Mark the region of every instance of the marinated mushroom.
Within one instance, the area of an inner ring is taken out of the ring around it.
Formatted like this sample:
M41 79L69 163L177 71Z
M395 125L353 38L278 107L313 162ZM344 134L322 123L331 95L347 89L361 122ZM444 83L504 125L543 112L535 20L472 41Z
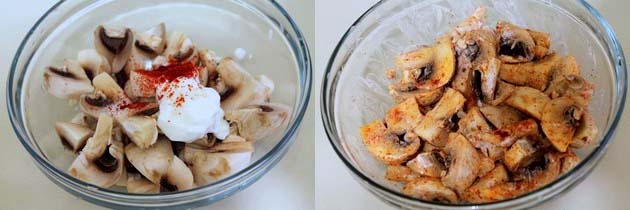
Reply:
M421 177L421 175L414 172L408 167L400 165L388 165L387 168L385 177L387 180L394 181L401 181L403 182L412 181Z
M86 143L87 139L93 136L94 132L89 128L85 127L85 126L69 122L56 122L55 127L56 131L62 141L63 145L68 146L73 152L77 152L81 150Z
M221 107L227 111L241 108L251 104L261 104L267 102L274 88L273 82L271 82L265 75L255 78L246 71L231 58L223 58L220 62L217 68L218 73L228 89L225 93L221 95Z
M458 203L458 198L456 193L444 185L439 179L435 178L427 178L423 177L409 182L401 189L403 193L412 197L417 198L423 200L444 203Z
M480 196L481 192L482 191L507 182L509 181L509 176L505 167L501 164L496 164L498 165L487 174L481 177L470 187L462 194L461 199L471 203L482 203L489 202L492 200L486 200Z
M433 104L437 102L443 95L445 88L439 88L431 90L424 90L402 91L396 90L395 85L390 86L390 90L389 94L393 97L396 103L401 103L411 98L415 98L418 105L421 106L428 106Z
M449 36L445 36L438 39L435 46L428 48L423 48L405 53L399 56L396 60L397 68L404 73L399 85L404 87L399 89L413 90L417 89L424 90L431 90L439 88L447 84L451 79L455 71L455 57L452 44Z
M553 146L560 152L565 152L570 144L571 144L576 131L580 124L580 121L585 110L575 101L568 97L561 97L551 100L545 107L542 115L541 126L545 134Z
M157 141L158 136L158 132L157 123L155 119L148 116L131 116L129 117L125 117L117 118L118 123L122 129L122 130L129 138L135 144L142 149L146 149L152 145Z
M362 127L360 131L362 139L368 150L375 158L384 163L391 165L398 165L412 158L421 147L421 140L411 132L406 133L404 136L400 136L388 130L382 120L377 120Z
M574 148L581 148L593 142L596 137L598 133L598 129L596 125L590 112L585 111L580 120L579 125L576 130L572 141L570 146Z
M101 114L107 114L118 117L130 116L141 113L150 111L156 109L158 104L154 102L137 102L135 103L130 100L122 89L110 75L106 73L102 73L94 78L93 83L96 91L94 93L82 95L79 102L79 107L84 114L95 117Z
M419 106L415 98L410 98L405 101L391 108L388 112L385 118L385 121L389 130L394 133L401 135L412 130L422 119L423 115L420 111Z
M439 178L446 173L446 168L442 162L444 161L442 157L436 152L426 152L419 154L414 158L406 163L406 166L414 172L418 174L426 177L430 177Z
M92 92L94 89L85 71L83 70L78 62L71 60L64 60L64 68L48 67L44 73L44 87L48 93L58 98L65 99L76 99L82 94Z
M541 119L545 105L550 101L550 98L539 90L533 88L521 86L517 88L511 96L505 102L506 104L511 106L541 121Z
M131 53L133 47L134 35L131 29L127 28L112 27L108 26L103 26L101 25L96 28L94 35L95 45L96 50L102 55L111 63L111 67L112 73L116 73L120 72L124 68Z
M446 121L450 119L454 114L462 108L465 102L465 98L462 94L455 90L448 88L444 95L432 110L428 112L418 125L414 128L413 132L420 137L425 140L434 145L438 146L442 146L447 142L441 141L440 142L438 137L443 130L445 126Z
M554 79L551 85L545 92L547 94L553 99L565 96L570 97L577 102L583 106L588 106L591 100L594 90L594 86L579 75L565 75L558 79Z
M496 26L496 30L500 37L499 39L498 54L499 59L506 63L520 63L532 61L535 58L539 58L543 57L547 54L550 43L550 38L548 34L524 29L504 21L499 21Z
M554 71L553 69L560 60L560 56L554 53L547 56L539 60L533 62L514 64L507 64L501 65L499 73L499 78L509 83L520 86L526 86L534 88L543 92L547 87Z
M525 116L521 112L517 110L512 107L503 105L496 106L488 105L484 105L479 108L484 117L495 127L500 128L506 126L510 124L514 124L520 121L525 120Z
M567 152L561 155L561 163L560 174L564 174L570 172L574 167L578 165L581 160L573 151L569 149Z
M532 119L526 119L528 120L523 120L515 123L506 125L502 127L497 130L495 130L493 134L501 139L501 146L506 147L510 147L514 142L523 137L536 136L540 134L539 132L538 125L536 121Z
M477 150L475 149L465 137L460 134L455 133L451 133L444 150L448 155L447 161L449 162L449 167L446 175L441 178L442 182L446 186L458 192L462 192L473 184L479 174L479 169L481 157Z
M520 139L515 142L505 154L503 161L508 169L514 172L523 167L526 167L536 159L539 154L536 148L526 139Z
M166 174L170 166L172 160L174 156L170 141L165 138L161 137L157 141L153 146L143 149L134 144L129 144L125 146L125 154L130 163L146 178L150 181L156 184L160 184L162 179Z
M251 141L256 141L264 138L268 136L279 129L287 120L290 108L281 104L261 104L257 105L252 105L236 110L230 110L225 112L225 119L236 126L237 135Z

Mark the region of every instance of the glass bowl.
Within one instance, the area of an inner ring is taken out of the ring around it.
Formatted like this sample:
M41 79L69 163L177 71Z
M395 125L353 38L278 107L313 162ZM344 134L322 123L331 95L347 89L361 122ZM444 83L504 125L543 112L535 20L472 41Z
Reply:
M114 0L92 1L68 0L57 3L40 18L24 39L15 56L7 83L7 100L10 119L17 136L40 170L52 181L65 190L85 200L111 208L164 208L168 207L189 208L215 202L246 188L270 170L284 155L293 141L307 106L311 84L311 64L309 50L299 29L283 8L274 1L241 0L223 1L183 0L152 0L136 1ZM245 53L244 59L240 63L254 75L265 74L275 81L276 88L271 101L287 104L292 108L287 127L269 138L256 142L251 164L243 170L212 184L185 191L152 195L133 194L114 189L104 189L71 177L65 173L73 158L71 152L64 150L54 130L54 121L69 121L78 111L75 106L47 94L42 85L43 73L46 66L61 66L64 58L75 59L79 51L85 48L93 48L92 34L98 24L126 26L137 29L146 29L161 22L166 23L167 31L177 30L186 33L198 47L212 49L220 56L230 56Z
M329 61L322 83L322 117L328 137L334 149L359 183L385 202L401 208L454 209L518 209L531 207L556 197L585 179L595 167L612 141L615 130L624 108L627 87L626 66L622 50L611 28L595 9L583 1L541 0L505 0L501 1L481 0L385 0L379 2L362 15L348 30L338 44ZM570 54L576 57L581 66L583 76L597 86L590 108L600 132L596 142L576 152L583 160L572 170L551 183L534 191L512 199L492 203L469 205L450 205L418 200L400 193L400 184L384 180L385 166L372 157L362 143L358 130L364 123L383 118L386 111L393 103L387 92L387 85L391 83L386 79L385 70L394 66L394 56L420 45L432 44L438 35L446 33L455 25L472 14L475 8L484 5L488 10L488 24L493 25L500 19L506 20L552 34L552 49L564 55Z

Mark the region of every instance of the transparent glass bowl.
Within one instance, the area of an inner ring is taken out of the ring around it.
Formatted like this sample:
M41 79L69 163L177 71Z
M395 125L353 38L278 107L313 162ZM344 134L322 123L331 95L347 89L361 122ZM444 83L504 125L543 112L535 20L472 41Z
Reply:
M531 207L553 198L577 184L591 172L604 154L611 141L624 107L627 83L624 55L612 30L595 9L583 1L539 0L506 0L502 1L480 0L385 0L379 2L362 15L348 30L338 44L329 61L322 85L322 117L329 140L336 152L360 184L384 201L401 208L454 209L518 209ZM506 20L538 30L551 33L554 50L564 55L570 54L576 57L581 66L583 76L597 86L590 109L601 132L595 143L576 152L584 160L571 171L544 187L516 198L493 203L470 205L449 205L415 199L400 193L401 185L384 179L386 167L371 156L362 143L359 133L359 127L368 122L383 118L386 111L393 103L387 92L388 81L385 75L385 70L394 66L394 57L404 51L419 45L430 45L438 35L446 33L456 24L472 14L475 8L482 5L488 8L488 24L493 25L499 20Z
M7 91L7 100L10 119L17 136L36 164L47 177L63 189L85 200L111 208L134 208L171 207L188 208L215 202L249 186L272 168L284 155L293 141L307 106L311 87L311 64L309 51L301 32L283 8L274 1L241 0L223 1L183 0L152 0L136 1L114 0L92 1L69 0L59 2L41 17L25 37L15 56L8 80ZM65 151L54 130L54 122L67 121L79 112L75 107L46 93L42 86L43 72L46 66L61 66L65 58L75 59L79 50L93 47L92 34L97 25L102 24L126 26L137 29L146 29L161 22L166 23L167 31L178 30L188 35L198 47L212 49L220 56L232 56L236 49L245 50L246 55L241 64L254 75L265 74L275 81L275 92L271 100L291 106L292 110L287 127L269 138L256 142L251 165L245 169L215 183L186 191L153 195L130 194L120 189L105 189L84 182L67 175L66 171L74 157L69 151Z

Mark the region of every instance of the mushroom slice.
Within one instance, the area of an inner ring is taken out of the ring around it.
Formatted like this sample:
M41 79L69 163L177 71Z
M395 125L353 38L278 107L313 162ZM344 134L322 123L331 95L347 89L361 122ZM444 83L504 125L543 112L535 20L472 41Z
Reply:
M481 99L486 102L490 102L495 100L495 95L497 83L499 72L501 65L501 61L495 58L490 58L489 61L473 72L473 89L478 99Z
M161 23L151 28L146 31L139 34L135 43L135 46L144 51L151 54L157 55L161 54L165 50L166 44L166 28L164 23Z
M539 120L543 119L542 118L543 110L545 106L550 100L550 98L539 90L529 87L517 87L512 96L507 99L505 103Z
M229 122L236 125L238 135L250 141L254 141L262 139L279 129L284 124L288 117L290 108L284 105L267 103L268 104L252 105L242 109L225 111L225 119Z
M73 152L77 152L83 148L86 143L87 139L91 137L94 133L92 130L84 126L78 124L65 122L57 122L55 125L56 132L60 137L64 145L69 147Z
M64 60L64 68L48 67L44 73L44 88L52 95L58 98L65 99L69 99L78 98L82 94L92 92L94 89L86 73L76 61L70 60Z
M204 86L212 87L216 89L218 81L219 75L217 71L216 55L215 52L208 50L204 49L199 51L199 55L201 66L205 67L200 72L200 83Z
M217 181L241 170L248 166L250 162L253 149L224 151L220 152L196 149L186 145L184 152L184 161L190 165L194 179L194 183L198 186L206 185Z
M87 49L79 52L78 55L78 61L83 69L86 71L87 77L91 80L97 75L104 72L107 73L111 73L111 66L106 57L100 54L94 49Z
M99 119L83 114L84 113L79 113L73 117L70 121L70 123L72 123L86 127L92 130L93 130L96 128L97 120Z
M474 107L469 110L464 117L460 119L458 123L458 128L459 126L458 132L465 136L469 136L475 133L480 132L490 132L491 130L490 126L487 122L485 118L482 114L477 107Z
M410 98L415 98L418 105L421 106L428 106L433 104L439 100L443 96L444 88L439 88L432 90L422 90L404 91L400 91L395 89L395 84L390 87L390 94L394 99L396 103L401 103L405 101Z
M87 160L94 160L102 156L107 148L108 144L112 143L112 139L113 119L109 116L104 114L99 116L97 125L93 136L87 140L86 144L82 150L81 154L83 154Z
M495 130L493 134L501 139L501 146L505 147L509 147L520 138L539 135L538 125L535 120L531 119L524 120L513 124L506 125L502 127L497 130Z
M573 140L577 128L585 110L575 101L568 97L561 97L551 100L545 107L542 115L541 126L545 134L553 146L560 152L565 152Z
M125 28L107 27L102 25L98 26L95 32L95 45L96 49L100 54L105 56L111 64L111 69L113 73L118 73L124 68L133 48L134 35L130 28Z
M164 56L170 60L185 61L196 61L197 57L197 49L190 38L189 38L184 34L180 32L172 32L168 38L165 51L164 52Z
M445 36L438 39L436 45L430 48L424 48L402 54L396 60L396 64L398 69L402 70L404 75L401 81L401 84L415 84L415 88L422 90L430 90L439 88L447 84L453 76L455 72L455 55L451 41L449 36Z
M146 149L142 149L135 144L129 144L125 146L125 150L126 156L130 163L145 177L153 183L159 184L167 172L171 161L174 157L172 148L169 140L161 136L154 145Z
M554 67L559 61L561 57L555 53L550 55L549 55L540 60L532 62L517 64L506 64L502 65L499 73L499 77L503 80L509 83L520 86L527 86L543 91L546 89L552 77Z
M598 133L598 129L589 111L585 111L579 122L580 125L577 128L570 146L574 148L581 148L591 143L596 138Z
M82 152L72 163L69 170L69 174L74 177L83 181L102 187L107 188L112 186L118 182L123 172L123 163L124 159L122 142L118 141L110 141L110 145L106 146L106 151L99 157L95 159L90 159L86 152Z
M500 128L506 126L510 124L514 124L525 119L524 115L519 111L509 106L502 105L496 106L488 105L484 105L479 108L484 117L495 127Z
M519 139L521 140L516 141L505 154L503 161L507 167L510 171L514 172L523 167L526 167L536 159L538 154L536 148L528 140L524 139Z
M496 32L486 29L479 29L467 32L461 40L453 40L455 43L455 50L458 57L457 62L457 72L452 83L454 89L458 90L467 98L468 107L472 106L476 99L493 100L495 96L496 83L501 61L496 58Z
M594 89L594 85L585 80L584 78L578 75L566 75L554 80L549 87L545 92L547 94L553 99L564 96L570 97L580 104L585 107L590 103L593 93Z
M125 92L123 90L117 83L109 74L105 73L102 73L93 78L93 83L95 90L102 92L107 98L116 101L118 101L126 98Z
M362 139L368 150L375 158L384 163L391 165L399 165L412 158L421 147L421 140L411 132L407 133L404 137L395 134L387 130L386 126L381 119L362 126L360 130Z
M410 98L405 101L391 108L388 112L386 116L385 121L387 125L389 130L394 133L401 135L411 130L422 120L423 116L419 109L419 106L415 98Z
M161 179L160 186L161 192L171 192L187 190L193 188L194 186L193 174L186 164L180 159L176 156L173 156L172 160L168 169L165 176Z
M447 88L444 95L436 105L435 108L428 112L425 116L420 122L414 129L414 133L423 139L434 145L438 146L442 146L446 143L438 140L439 135L443 130L445 126L446 121L451 118L454 114L462 108L465 102L465 99L463 95L457 91L449 88Z
M221 101L221 106L225 111L237 109L244 107L251 104L261 104L267 102L274 88L273 83L266 76L262 76L257 79L252 76L239 65L231 58L223 58L220 62L217 68L218 73L228 89L225 93L221 95L222 103Z
M142 149L146 149L152 145L157 141L158 136L158 132L156 120L148 116L133 116L129 117L123 117L117 118L118 124L121 126L122 130L130 139L133 142Z
M471 144L481 152L485 156L494 160L499 160L503 158L504 153L506 149L501 146L501 138L493 133L491 132L473 132L475 133L468 134L467 137Z
M549 49L551 44L551 38L549 34L547 33L536 31L530 29L526 29L526 30L535 42L535 46L532 52L535 58L541 58L545 56L549 53Z
M570 171L576 166L578 165L581 160L573 151L569 149L566 153L562 155L561 162L560 174L564 174L569 172Z
M500 37L499 45L498 49L499 59L506 63L521 63L530 61L535 58L534 51L536 47L536 43L528 31L524 29L507 22L499 21L496 26L496 30Z
M482 155L480 157L479 165L479 169L478 176L481 177L482 177L488 173L495 168L495 162L492 158Z
M445 174L447 169L442 162L444 161L440 155L436 152L424 152L426 153L421 153L413 159L406 163L406 166L414 172L423 176L430 177L438 178Z
M498 80L495 87L494 98L493 100L487 100L486 103L496 106L501 104L506 101L509 97L511 97L515 90L516 90L516 86L513 85L502 81L503 80Z
M158 104L155 102L132 102L112 77L106 73L102 73L94 78L93 82L96 92L89 94L83 94L79 101L79 106L82 112L90 116L96 117L102 114L108 114L112 116L123 117L135 115L141 113L153 113L158 108Z
M143 177L139 174L130 174L132 173L128 174L127 183L127 190L129 193L150 194L155 194L160 193L160 185L152 182Z
M387 180L404 182L411 181L417 179L421 177L421 175L416 173L413 171L408 167L400 165L388 165L387 168L385 177Z
M457 203L458 199L457 194L440 182L440 180L435 178L427 178L423 177L409 182L403 187L402 191L403 193L412 197L427 201L431 201L443 203Z
M493 187L505 183L510 180L507 172L505 168L502 164L496 164L498 165L487 174L483 176L478 180L462 194L462 200L472 203L478 203L491 202L491 200L487 200L481 197L481 191L492 188Z
M465 137L457 133L451 133L444 149L444 151L448 154L449 166L448 172L441 179L444 185L458 192L462 192L470 186L471 186L479 174L479 171L481 156Z

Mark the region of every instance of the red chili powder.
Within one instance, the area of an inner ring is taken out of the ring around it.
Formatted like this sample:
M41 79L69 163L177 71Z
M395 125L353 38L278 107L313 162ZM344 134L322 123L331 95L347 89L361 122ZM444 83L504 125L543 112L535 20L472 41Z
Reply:
M183 62L171 61L167 66L161 66L156 69L151 71L142 69L138 70L135 70L135 72L142 76L140 81L136 81L140 86L142 92L154 92L158 85L164 83L173 81L180 77L185 77L189 78L197 76L200 69L191 61ZM164 86L162 92L166 92L168 87Z

